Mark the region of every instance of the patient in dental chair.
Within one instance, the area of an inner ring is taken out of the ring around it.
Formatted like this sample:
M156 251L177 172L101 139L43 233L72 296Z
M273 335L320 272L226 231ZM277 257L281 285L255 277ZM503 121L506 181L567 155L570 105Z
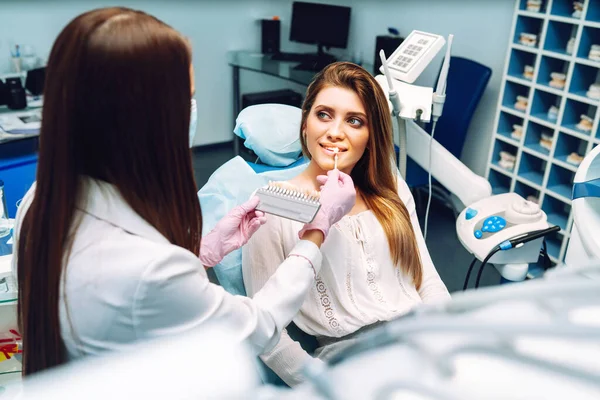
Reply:
M332 64L319 73L308 88L303 106L300 136L303 152L310 162L304 171L287 183L307 190L320 190L316 177L334 168L334 157L337 153L337 168L351 175L357 190L356 204L350 213L331 229L321 249L323 256L322 269L294 322L301 330L317 339L319 346L312 356L285 332L274 349L260 357L288 385L293 386L302 382L301 368L310 357L327 360L345 348L363 334L379 324L401 316L418 304L449 300L450 296L432 262L419 227L414 200L406 183L400 178L394 163L393 134L389 106L384 92L368 72L355 64L341 62ZM243 250L243 276L247 294L251 296L258 292L298 241L299 223L268 214L268 221L250 240Z

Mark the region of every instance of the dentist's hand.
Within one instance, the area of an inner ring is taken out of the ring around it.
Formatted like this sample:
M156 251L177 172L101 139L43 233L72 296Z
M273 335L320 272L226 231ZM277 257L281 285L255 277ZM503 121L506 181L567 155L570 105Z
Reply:
M338 222L343 217L354 207L356 200L356 191L352 180L350 176L336 169L328 171L327 176L321 175L316 178L322 184L320 201L321 207L318 212L313 221L305 225L299 233L301 239L306 232L312 230L320 230L323 234L323 238L325 239L331 226Z
M204 266L208 267L212 267L219 263L226 255L233 251L238 249L248 242L251 236L266 222L266 218L263 212L254 210L259 203L259 198L255 196L245 203L239 206L234 208L216 224L215 228L201 240L200 253L199 257Z

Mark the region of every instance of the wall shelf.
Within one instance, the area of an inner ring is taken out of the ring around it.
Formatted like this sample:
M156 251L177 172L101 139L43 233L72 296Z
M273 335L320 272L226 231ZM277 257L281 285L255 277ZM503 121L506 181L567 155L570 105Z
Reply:
M545 51L545 50L540 54L547 56L555 58L562 59L566 61L570 61L571 57L570 55L563 53L557 53L549 51Z
M562 230L547 238L548 251L555 262L564 260L572 218L571 196L574 176L579 166L576 155L584 156L595 146L600 144L600 98L595 98L595 84L600 84L600 49L592 46L600 44L600 0L583 0L583 11L574 14L574 0L543 0L539 10L527 9L527 0L516 0L512 27L499 96L493 138L489 152L487 175L495 193L513 191L524 197L537 201L548 217L549 223L559 225ZM502 168L499 163L501 150L515 155L514 166L510 169ZM537 34L534 46L521 43L521 33ZM527 100L526 107L515 107L518 95ZM522 135L515 135L514 126L522 127Z
M522 79L531 81L533 78L527 78L524 74L526 65L535 68L537 55L533 53L521 50L514 50L515 57L511 59L509 67L508 75L514 78Z
M544 156L549 156L552 145L552 140L554 137L554 131L548 127L532 122L528 123L527 131L524 144L526 148L534 152ZM550 137L551 141L549 143L548 140Z
M553 124L557 124L557 117L553 119L549 113L552 106L556 107L559 110L556 112L560 113L560 107L562 98L555 94L549 92L536 89L534 93L530 114L535 117L548 123Z
M585 154L588 148L589 142L569 134L561 131L558 135L556 146L554 153L554 158L562 162L573 165L576 169L578 165L575 161L574 157L569 157L574 153L581 155Z
M563 197L567 198L571 198L571 193L573 185L573 180L575 172L555 164L552 164L548 180L547 187L548 191L556 194Z
M544 14L546 12L547 2L548 1L542 1L540 7L539 11L527 10L527 0L519 0L518 3L518 9L519 13L524 13L526 14L535 16Z
M529 94L530 88L522 84L514 83L516 82L507 81L505 91L504 90L503 106L516 112L521 113L525 113L527 109L522 109L518 108L517 104L520 97L527 99L529 98ZM527 106L528 102L524 105Z
M528 153L522 153L522 155L519 166L518 171L518 175L526 181L536 184L541 186L543 182L545 167L546 168L547 161Z
M551 75L556 74L564 74L565 79L568 72L569 63L562 59L549 56L542 56L542 57L537 78L537 83L542 86L559 91L563 91L565 87L558 87L559 81L553 79ZM564 79L563 84L564 86Z
M533 186L523 182L517 181L515 185L515 192L520 195L524 198L535 202L539 204L541 199L541 194L540 190Z
M556 127L555 121L553 122L549 122L548 120L536 118L535 116L530 115L529 117L529 121L532 121L536 123L547 127L551 129L555 129Z
M587 136L591 135L592 127L588 130L582 128L581 122L584 115L588 117L593 121L596 115L597 107L584 103L570 99L567 99L561 124L562 127Z
M523 128L524 119L513 114L501 110L498 126L497 132L499 136L516 145L522 140L512 132L516 131L515 130L514 126L519 126Z
M570 54L567 50L569 40L573 37L576 37L578 26L572 23L562 22L554 20L549 20L543 49L553 53L570 56Z
M588 8L585 20L588 22L596 23L600 23L600 4L596 1L591 1L593 2L588 2Z
M489 180L493 190L493 194L499 194L508 193L510 188L511 178L497 171L493 170L490 171Z
M552 17L561 17L566 20L580 20L581 16L577 17L574 15L573 0L552 0L551 11L550 13Z
M566 231L570 213L571 211L571 205L567 204L556 198L548 195L544 197L542 206L542 210L547 214L548 222L554 225L558 225L561 229L561 230Z
M527 47L536 48L540 48L540 39L544 20L537 15L533 16L517 15L517 20L516 27L513 38L513 43L523 45ZM537 36L537 39L535 40L535 44L530 45L526 45L520 41L523 34L532 34Z
M505 171L508 173L512 173L514 170L514 166L513 168L509 168L504 165L500 162L502 157L503 152L513 156L516 158L518 151L518 147L508 143L502 140L496 140L494 148L494 156L492 160L493 165L494 165L500 169Z
M600 29L588 26L583 26L580 44L578 48L577 55L578 59L585 59L593 62L600 66L600 60L590 59L590 51L592 45L600 44Z
M594 99L587 96L588 91L590 90L590 86L598 81L600 69L600 64L598 67L594 67L576 62L574 65L573 75L571 79L571 83L569 89L569 93L589 99L592 102L599 102L600 99Z

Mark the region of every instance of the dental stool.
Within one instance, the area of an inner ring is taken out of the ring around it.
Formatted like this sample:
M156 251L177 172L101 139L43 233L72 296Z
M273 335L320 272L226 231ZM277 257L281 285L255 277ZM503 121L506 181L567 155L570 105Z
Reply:
M261 104L244 108L237 117L234 134L244 140L244 145L258 156L257 162L249 162L238 156L228 161L215 171L204 186L198 192L203 218L203 236L212 230L218 221L222 218L233 208L247 201L255 189L265 185L272 180L289 180L303 171L309 161L302 156L299 136L300 132L301 110L296 107L279 104ZM217 265L213 269L220 285L231 294L246 296L242 272L242 253L241 249L229 254ZM302 345L309 353L313 353L317 346L316 339L300 330L292 323L288 328L288 334ZM259 360L261 377L265 383L280 385L286 384Z

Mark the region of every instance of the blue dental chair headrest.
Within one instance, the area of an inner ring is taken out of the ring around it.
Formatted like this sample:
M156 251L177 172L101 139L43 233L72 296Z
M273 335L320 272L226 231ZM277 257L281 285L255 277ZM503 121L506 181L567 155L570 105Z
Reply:
M301 110L295 107L279 104L265 104L248 107L241 111L236 120L235 134L245 140L245 146L256 153L262 164L248 162L238 155L217 169L198 193L202 209L203 225L203 236L212 230L217 222L227 214L232 208L245 202L257 188L265 185L271 180L288 180L300 174L307 166L308 160L301 156L301 147L299 138L301 117ZM220 284L230 294L246 296L242 270L242 253L241 249L228 254L213 270ZM288 333L292 339L297 340L305 350L312 352L317 346L316 339L307 335L292 324L288 328ZM286 385L268 367L259 361L258 370L263 382L276 385Z
M247 201L255 190L273 180L289 180L304 170L308 161L301 156L301 147L299 139L301 112L300 108L279 104L265 104L246 107L238 116L234 133L245 140L245 146L255 152L259 157L263 164L250 163L238 156L225 163L213 173L206 184L199 190L198 195L201 204L203 220L203 236L212 230L218 221L222 218L233 208ZM226 256L221 263L213 268L219 282L228 292L239 295L246 295L242 274L242 258L240 249Z
M301 117L301 108L280 104L261 104L248 107L242 110L236 120L236 125L233 133L244 140L244 145L255 153L265 165L273 167L287 167L297 162L301 154L301 145L299 140Z

